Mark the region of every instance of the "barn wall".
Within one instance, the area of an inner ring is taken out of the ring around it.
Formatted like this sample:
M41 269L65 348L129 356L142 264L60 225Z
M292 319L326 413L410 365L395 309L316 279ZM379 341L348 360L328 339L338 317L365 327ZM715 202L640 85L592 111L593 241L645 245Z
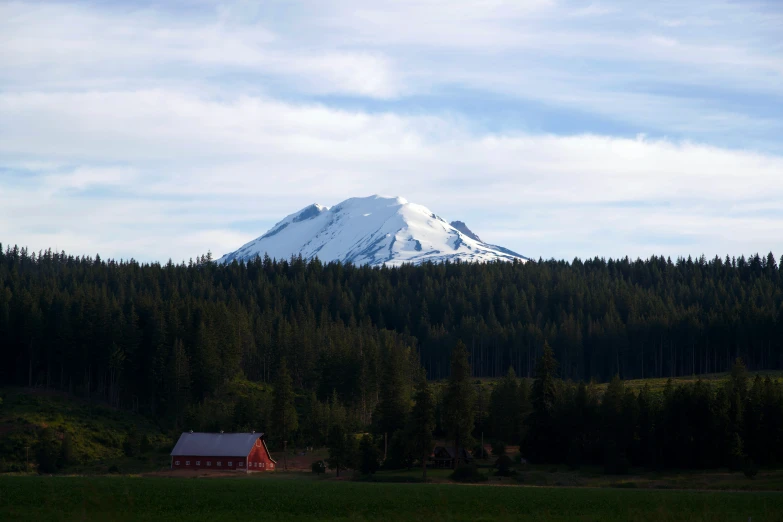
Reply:
M172 458L172 469L195 469L209 471L245 471L246 458L237 457L213 457L191 456L176 456Z
M267 471L274 470L276 466L262 441L259 438L248 456L248 471L252 472L257 471Z

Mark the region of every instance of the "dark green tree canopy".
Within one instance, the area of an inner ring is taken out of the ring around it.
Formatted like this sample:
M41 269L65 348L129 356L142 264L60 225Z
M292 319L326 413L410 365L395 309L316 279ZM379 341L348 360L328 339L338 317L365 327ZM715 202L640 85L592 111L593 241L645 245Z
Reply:
M147 264L9 247L0 250L0 385L56 388L182 425L195 405L210 403L236 377L271 385L285 356L293 387L327 402L335 390L343 404L357 411L361 423L369 423L382 396L390 414L377 416L393 421L404 404L392 396L401 372L410 393L414 383L413 367L423 366L429 379L449 378L452 348L461 340L470 360L469 377L502 377L511 366L519 377L531 378L548 343L564 380L580 381L664 377L731 371L734 360L740 356L749 370L783 369L783 276L774 255L710 259L602 259L476 264L463 263L374 268L311 261L258 259L244 264L216 265L207 255L189 263ZM738 381L737 392L728 396L735 420L748 389ZM408 350L410 357L399 365L390 355Z
M287 440L293 432L297 431L298 425L298 417L295 405L295 396L292 383L292 380L287 368L286 359L282 357L277 372L274 388L274 396L272 414L272 426L273 434L280 440Z
M468 359L468 353L465 346L462 342L458 342L452 353L451 362L451 370L444 399L445 427L450 438L455 442L455 454L459 455L459 448L465 448L471 443L475 412L474 405L476 394L474 385L471 381L471 369Z

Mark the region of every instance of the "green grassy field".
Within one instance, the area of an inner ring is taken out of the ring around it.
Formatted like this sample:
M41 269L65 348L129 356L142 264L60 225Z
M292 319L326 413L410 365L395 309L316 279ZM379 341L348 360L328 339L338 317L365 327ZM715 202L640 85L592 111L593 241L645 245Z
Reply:
M729 373L713 373L694 376L684 376L672 378L673 383L675 386L688 383L695 383L700 379L703 381L708 381L714 385L719 385L729 380ZM625 387L638 391L647 384L653 393L664 391L668 378L648 378L642 379L628 380L624 381ZM752 380L757 374L763 377L769 376L773 379L778 379L783 378L783 372L777 371L763 371L759 372L748 372ZM598 389L603 391L607 385L606 383L596 385Z
M783 521L783 493L749 493L616 490L606 489L534 488L424 484L376 484L328 481L297 481L274 479L201 479L62 477L0 477L0 521L93 521L118 520L215 521L232 520L384 520L480 521L510 520L583 521L753 521Z
M708 381L714 385L719 385L725 382L729 379L729 373L715 373L690 376L681 376L672 378L673 384L676 386L681 384L694 383L700 379L703 381ZM625 380L624 383L626 387L636 391L640 390L647 384L653 393L662 393L668 380L668 376L662 378L652 378ZM499 380L499 378L492 378L484 377L475 379L475 382L490 392ZM773 379L783 379L783 371L762 371L758 372L748 372L750 379L754 378L757 374L763 377L769 376ZM443 389L447 384L447 380L439 380L432 383L435 389L439 391ZM609 383L596 383L594 385L596 390L602 394ZM532 385L533 379L523 378L528 385Z
M643 489L678 489L733 491L774 491L783 492L783 470L762 470L751 481L741 472L730 472L726 470L672 470L653 472L642 470L631 470L627 475L609 475L604 473L602 468L585 466L578 470L573 470L565 466L526 466L511 477L500 477L495 475L491 461L479 461L479 471L486 475L488 484L517 485L529 486ZM371 479L377 482L421 482L421 469L407 470L380 471ZM453 470L432 469L428 471L428 481L438 483L452 483L449 477Z

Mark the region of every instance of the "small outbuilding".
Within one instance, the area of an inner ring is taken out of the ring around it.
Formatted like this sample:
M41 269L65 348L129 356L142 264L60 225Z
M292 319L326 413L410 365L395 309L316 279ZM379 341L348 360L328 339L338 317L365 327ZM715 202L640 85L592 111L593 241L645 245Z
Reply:
M455 452L453 447L441 446L436 446L433 451L432 457L433 467L438 468L453 468L454 466ZM472 462L474 457L464 448L460 448L459 453L459 462L465 464Z
M171 454L171 469L183 469L211 471L233 471L250 472L271 471L276 468L276 461L272 458L265 441L264 433L202 433L184 432L180 437Z

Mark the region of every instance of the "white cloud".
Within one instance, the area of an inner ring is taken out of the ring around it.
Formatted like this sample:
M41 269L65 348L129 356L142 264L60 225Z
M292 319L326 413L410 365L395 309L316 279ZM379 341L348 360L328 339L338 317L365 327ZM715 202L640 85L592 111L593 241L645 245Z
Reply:
M283 40L273 32L260 24L227 23L226 17L217 15L197 19L169 16L147 10L102 11L74 5L9 3L0 5L0 30L4 52L0 58L0 76L13 88L30 87L38 89L51 87L92 89L176 84L185 81L193 88L205 82L205 71L222 71L226 74L244 73L256 76L279 75L306 92L328 94L351 94L383 98L394 96L397 88L389 60L379 53L357 52L307 47Z
M33 157L53 158L77 167L48 173L45 182L1 198L0 237L42 248L52 235L35 236L38 228L61 226L69 248L128 252L124 237L142 254L160 259L189 257L212 248L217 254L261 232L281 217L314 201L331 205L346 197L380 192L402 195L447 217L469 220L472 227L490 238L496 229L509 247L534 255L592 255L610 250L616 254L646 251L635 245L594 243L571 248L566 238L606 229L662 235L700 234L701 240L690 247L721 254L727 239L750 250L773 248L762 241L783 236L770 233L783 230L783 218L722 217L725 209L760 201L769 204L783 200L783 157L663 140L582 135L473 134L457 121L336 110L318 105L294 105L263 98L243 97L219 102L161 90L111 93L0 95L0 154L21 161ZM134 169L91 167L96 164L118 164L135 163ZM232 230L239 221L252 223L252 229ZM710 234L709 222L720 222L719 233ZM759 233L746 233L748 226L756 226ZM633 208L637 201L656 204ZM689 226L674 226L682 218ZM108 190L96 200L95 191ZM24 212L32 217L17 220ZM693 216L694 205L702 210Z
M483 237L532 256L688 254L736 254L782 248L783 150L774 147L783 125L775 110L759 110L780 100L783 69L780 13L719 0L694 4L660 2L640 7L615 1L373 1L257 3L247 2L139 7L132 4L0 3L0 241L117 257L166 260L234 249L285 215L314 201L330 205L347 197L377 193L401 195L448 218L464 220ZM565 129L556 134L525 131L528 106L556 111L557 118L590 119L589 131ZM482 114L484 100L498 95L521 116L516 128L485 123L499 114ZM434 110L425 100L453 88L468 91L467 99ZM618 137L605 128L605 119L629 129ZM745 149L746 143L770 144L767 153Z

